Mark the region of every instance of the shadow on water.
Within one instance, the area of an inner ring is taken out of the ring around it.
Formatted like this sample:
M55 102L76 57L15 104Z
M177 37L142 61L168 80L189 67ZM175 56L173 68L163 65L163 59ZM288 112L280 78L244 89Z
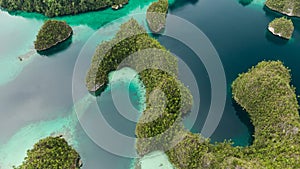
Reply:
M248 140L248 145L251 145L253 143L254 139L253 134L254 136L254 131L255 129L252 123L251 124L251 120L248 113L244 110L243 109L240 105L239 106L233 98L232 100L232 105L234 108L236 112L236 114L241 121L241 122L247 126L249 135L250 136Z
M270 9L265 5L264 5L263 9L265 12L266 16L271 17L273 18L271 19L274 19L278 17L286 16L286 17L291 18L289 17L278 12Z
M175 2L169 6L170 11L171 10L174 10L180 7L182 7L188 4L196 5L195 4L199 1L197 0L175 0Z
M242 6L246 6L251 4L253 1L254 0L239 0L239 2Z
M275 44L280 45L286 45L289 41L289 40L282 38L278 36L272 34L270 31L266 30L266 32L265 36L267 40Z
M38 53L41 55L49 57L54 55L55 54L65 50L72 44L72 36L65 41L60 43L53 47L51 47L51 48L44 51L39 51Z

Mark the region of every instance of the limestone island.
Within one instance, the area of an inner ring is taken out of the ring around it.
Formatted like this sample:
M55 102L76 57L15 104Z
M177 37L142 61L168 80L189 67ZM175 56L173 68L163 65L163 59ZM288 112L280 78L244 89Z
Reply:
M81 160L80 155L69 145L68 144L65 139L60 136L56 137L48 137L40 140L34 145L33 149L27 151L27 157L26 157L21 165L17 167L12 167L15 169L77 169L81 168L83 164Z
M189 114L193 104L193 97L188 88L178 79L178 66L177 59L154 39L147 34L144 28L132 19L122 25L113 40L102 42L98 47L96 51L86 78L87 88L92 91L106 84L109 72L125 67L130 67L136 70L146 89L146 107L138 121L135 132L137 138L136 149L141 158L136 164L135 168L138 169L146 162L144 157L151 158L152 152L164 152L175 169L197 169L201 168L214 169L240 168L247 169L282 168L300 168L299 158L300 152L300 124L297 98L295 92L295 88L291 86L291 78L290 71L279 61L264 61L252 68L246 73L241 74L232 84L233 99L247 111L255 128L253 145L245 147L234 147L230 141L211 143L209 139L203 137L197 133L192 133L186 130L182 121L185 116Z
M100 0L90 1L68 0L49 0L45 1L39 0L26 0L22 1L16 0L0 0L0 6L8 10L9 11L15 11L19 10L29 12L35 12L43 14L46 16L51 17L66 15L74 15L80 13L91 11L94 11L102 9L116 5L121 6L122 6L128 3L128 0L106 0L108 1Z
M54 46L70 38L73 32L72 28L65 22L64 21L48 20L43 24L43 25L39 31L35 41L34 44L36 50L39 51L43 51L49 49Z
M273 20L273 21L269 23L268 30L275 35L286 39L290 39L292 36L294 29L294 28L293 24L291 20L284 17L280 17L282 18L277 18Z
M150 29L152 32L157 33L161 31L165 26L166 22L166 15L168 11L168 0L158 0L158 2L153 2L149 7L147 10L146 19Z
M300 17L300 1L298 0L266 0L266 1L265 5L270 9L281 13L289 16L293 16Z

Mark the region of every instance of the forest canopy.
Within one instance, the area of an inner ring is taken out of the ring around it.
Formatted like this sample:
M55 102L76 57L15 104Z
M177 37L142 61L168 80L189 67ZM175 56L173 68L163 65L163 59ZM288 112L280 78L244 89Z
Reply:
M35 12L43 14L49 17L52 17L64 15L68 15L72 14L72 15L84 12L93 11L112 6L112 5L127 4L129 0L88 0L84 1L80 0L0 0L0 6L10 11L14 11L19 10L29 12Z
M280 17L282 18L277 18L273 20L273 21L269 23L269 28L268 26L269 31L273 33L275 35L282 37L286 39L290 39L292 36L294 29L294 28L293 24L291 20L284 17Z
M149 7L147 10L147 12L146 19L149 26L152 32L153 31L155 33L159 32L161 30L165 27L166 21L166 16L168 9L168 0L158 0L158 2L153 2Z
M46 50L68 39L72 34L72 29L66 22L62 21L51 20L47 20L43 25L39 31L35 42L34 41L35 48L37 51L41 51Z
M64 138L60 137L49 137L42 139L37 142L32 149L27 151L27 157L26 157L21 165L17 167L13 167L16 169L79 169L81 166L80 157L76 150L74 149L69 145L68 144Z
M265 3L267 7L273 10L289 16L295 16L300 17L300 1L298 0L266 0L266 3Z
M209 139L203 138L200 134L192 133L185 129L182 121L192 108L193 98L188 88L183 85L178 78L178 68L177 59L155 40L145 33L145 29L132 19L120 26L120 30L112 40L101 43L97 49L92 61L90 69L87 75L87 86L89 90L95 90L95 86L104 86L107 82L108 72L127 66L136 69L146 89L146 108L143 112L137 124L135 133L137 137L136 148L138 153L141 157L153 151L159 150L166 152L171 163L178 169L197 169L202 168L213 169L218 168L222 169L233 168L255 169L266 168L300 168L299 157L300 159L300 122L298 110L299 108L295 92L295 88L291 86L291 77L290 72L280 61L264 61L239 76L232 84L232 91L234 100L247 111L255 128L253 144L247 147L233 147L231 142L227 141L212 144ZM144 69L149 63L155 67ZM134 53L141 57L134 58Z

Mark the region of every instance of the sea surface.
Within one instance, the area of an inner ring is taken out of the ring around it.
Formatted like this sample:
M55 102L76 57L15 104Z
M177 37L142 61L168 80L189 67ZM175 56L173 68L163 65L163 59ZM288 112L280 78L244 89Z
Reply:
M46 18L39 14L19 12L9 13L1 8L0 13L0 116L0 169L10 169L12 165L19 165L25 156L26 152L39 139L52 135L63 134L82 156L84 163L83 169L128 169L132 167L133 158L122 157L111 153L100 147L91 139L78 122L78 118L83 120L98 130L98 124L93 123L93 119L85 118L90 112L94 112L95 105L101 111L107 122L119 132L130 137L134 137L135 123L120 115L117 107L114 103L112 91L120 98L129 96L132 104L139 111L133 112L137 119L143 107L143 88L140 82L123 79L118 79L99 96L95 97L84 90L84 77L97 44L112 37L117 30L119 25L127 20L136 13L144 13L152 0L130 0L129 4L122 9L117 11L109 9L72 16L59 17L54 19L64 20L72 26L74 34L71 39L46 53L37 53L33 48L33 44L36 34ZM252 136L254 129L246 113L232 100L231 89L230 85L237 76L262 60L280 60L292 70L292 83L296 88L300 88L300 59L299 55L300 37L300 20L292 17L295 27L292 40L287 41L274 36L267 31L268 23L281 15L267 9L263 6L264 0L254 0L250 3L245 3L241 0L173 0L170 4L169 14L176 15L189 21L206 34L220 56L225 72L226 78L227 98L222 118L216 130L210 138L212 142L228 140L232 140L235 146L249 146L253 140ZM185 62L193 73L197 82L198 88L190 87L192 93L199 92L200 99L195 100L200 107L197 118L195 123L191 124L192 118L187 116L186 125L191 127L191 131L196 133L201 131L209 110L211 99L211 86L208 74L203 63L189 47L181 42L170 37L153 35L169 50ZM184 64L179 64L180 78L187 86L191 86ZM113 73L120 74L134 71L126 68ZM130 147L121 147L120 151L134 148L134 144ZM167 27L173 27L172 20L167 20ZM138 17L139 22L145 24L144 17ZM21 62L18 57L25 58ZM198 39L192 39L196 44ZM296 90L298 96L300 90ZM98 131L101 135L101 127ZM88 39L92 36L97 38ZM99 136L105 138L104 134Z

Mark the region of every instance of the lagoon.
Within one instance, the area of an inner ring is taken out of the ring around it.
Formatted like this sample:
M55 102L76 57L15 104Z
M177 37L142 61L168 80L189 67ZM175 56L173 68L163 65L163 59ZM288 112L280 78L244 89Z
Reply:
M74 35L70 42L43 55L38 54L32 50L35 35L45 19L42 15L17 12L10 14L3 10L0 11L0 20L1 24L0 31L0 113L1 117L0 122L0 159L6 157L5 164L0 167L6 169L7 164L20 163L25 154L24 150L38 139L61 129L72 120L68 121L75 105L89 105L90 100L86 98L84 93L74 103L72 96L72 78L75 64L89 64L92 55L86 56L85 63L76 61L81 49L91 35L108 23L116 19L134 12L143 12L152 0L145 0L141 1L131 0L128 6L118 11L112 11L111 9L72 16L59 17L58 19L67 21L74 30ZM211 136L212 142L227 139L232 139L236 145L245 146L251 144L253 128L246 114L231 98L231 92L230 85L240 72L244 72L253 65L263 60L280 60L292 70L293 85L300 89L300 60L299 56L300 32L300 19L294 19L295 30L292 40L286 41L271 35L266 29L269 22L280 15L264 8L262 1L256 0L246 6L241 4L236 0L191 0L187 1L177 0L172 3L169 12L190 21L205 33L212 42L219 54L225 70L227 81L227 100L225 110L220 123L215 133ZM199 113L196 123L191 127L193 132L200 132L210 105L210 89L209 78L204 66L201 62L189 48L180 42L166 36L158 36L157 39L168 49L186 62L194 73L198 83L201 100ZM109 168L120 169L129 169L133 159L120 157L110 153L98 146L89 138L80 125L71 123L75 142L71 142L82 156L84 163L83 168L105 169ZM97 104L105 114L108 122L125 135L134 136L134 122L130 122L119 115L112 101L112 96L108 89L95 99ZM138 107L137 94L140 90L133 85L130 91L132 102ZM17 154L13 154L19 142L20 137L26 141ZM189 85L188 79L186 79L184 70L180 68L180 78L185 84ZM127 93L121 93L129 87L122 85L115 88L120 96ZM87 49L93 54L95 47L101 40L95 40L94 46ZM26 56L31 56L22 62L18 61L18 56ZM94 112L92 108L83 106L86 112ZM110 39L113 34L107 34L103 39ZM167 26L172 26L172 22L167 22ZM75 83L84 83L76 81Z

